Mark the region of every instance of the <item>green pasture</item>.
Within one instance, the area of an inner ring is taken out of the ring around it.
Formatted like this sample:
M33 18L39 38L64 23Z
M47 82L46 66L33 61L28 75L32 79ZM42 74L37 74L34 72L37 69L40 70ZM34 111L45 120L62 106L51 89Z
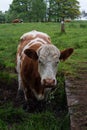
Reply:
M5 67L7 70L12 69L15 67L15 57L17 48L20 38L22 34L32 30L36 30L41 31L46 33L51 36L52 42L53 44L57 46L60 50L62 50L66 48L72 47L74 48L74 52L72 56L64 63L62 63L62 69L64 69L68 71L70 73L72 73L75 68L82 62L86 62L87 40L87 23L85 22L72 22L70 23L66 23L65 28L66 26L66 32L65 34L61 34L60 31L60 24L58 23L32 23L14 24L0 24L0 65L5 66ZM61 67L61 62L60 64L60 69ZM74 66L75 66L75 67L71 67Z
M75 21L77 22L71 21L73 22L67 23L65 25L66 33L62 34L60 31L60 23L33 23L13 24L0 24L0 81L2 80L6 82L6 85L11 83L13 79L17 80L17 75L15 72L15 67L16 63L15 62L17 47L19 43L20 38L22 34L32 30L36 30L44 32L50 35L53 44L59 48L61 50L62 50L66 48L74 48L74 52L72 56L64 62L60 62L58 67L58 71L63 73L66 76L78 76L77 72L79 67L80 68L82 69L87 67L87 22L85 21ZM62 130L69 130L68 125L69 127L69 117L68 113L64 114L61 115L63 116L56 117L52 112L48 110L44 112L40 113L28 113L24 112L22 108L14 108L12 104L10 103L6 103L8 104L1 105L0 108L0 130ZM62 89L60 93L60 95L64 95L64 93ZM60 87L62 83L61 77L60 80ZM61 96L60 100L63 100L62 96ZM60 101L60 103L65 103L61 101ZM16 121L17 118L14 117L18 117L18 120Z

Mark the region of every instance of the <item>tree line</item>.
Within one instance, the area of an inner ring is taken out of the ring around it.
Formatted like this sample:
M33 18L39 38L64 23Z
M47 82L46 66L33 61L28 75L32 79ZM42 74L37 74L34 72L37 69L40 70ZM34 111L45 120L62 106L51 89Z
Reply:
M79 2L76 0L13 0L12 4L10 5L9 10L4 13L1 10L0 13L0 23L11 22L12 22L12 20L17 18L22 19L23 19L24 22L47 22L45 21L49 22L52 21L56 22L66 19L72 19L76 18L80 15L79 6Z

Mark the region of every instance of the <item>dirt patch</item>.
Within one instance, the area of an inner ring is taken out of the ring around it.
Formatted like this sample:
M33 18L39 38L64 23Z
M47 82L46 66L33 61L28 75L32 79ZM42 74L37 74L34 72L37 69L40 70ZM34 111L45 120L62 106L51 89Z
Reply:
M66 83L66 88L67 98L70 115L71 121L71 126L72 130L87 130L87 68L81 68L81 67L76 70L78 70L77 73L77 77L73 78L66 78L68 79Z
M11 83L12 84L8 84L4 79L0 79L0 106L4 104L5 103L10 102L8 101L14 102L17 94L17 81L16 80L12 80Z

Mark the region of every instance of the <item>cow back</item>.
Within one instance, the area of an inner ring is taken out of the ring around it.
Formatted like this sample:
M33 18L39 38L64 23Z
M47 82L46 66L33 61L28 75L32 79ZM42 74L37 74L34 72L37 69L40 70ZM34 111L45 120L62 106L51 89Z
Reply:
M33 48L31 49L37 50L41 45L46 44L51 44L51 42L50 38L47 34L40 32L38 32L34 30L33 31L26 33L25 34L21 36L20 41L20 45L19 43L17 54L19 54L21 56L23 54L24 50L28 48Z

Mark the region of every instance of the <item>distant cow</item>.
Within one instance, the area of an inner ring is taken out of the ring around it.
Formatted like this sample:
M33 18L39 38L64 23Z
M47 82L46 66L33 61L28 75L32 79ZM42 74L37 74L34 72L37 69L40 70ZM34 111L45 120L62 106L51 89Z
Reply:
M42 32L39 32L34 30L34 31L29 32L22 35L20 39L20 43L18 47L17 54L17 67L16 67L18 74L18 80L19 84L18 91L19 91L23 90L26 102L27 101L29 101L29 98L33 98L33 97L37 99L37 100L41 100L45 99L48 94L48 92L54 90L56 87L57 82L56 77L58 64L60 60L61 60L65 61L72 53L73 52L73 48L69 48L62 51L61 51L55 46L51 43L50 37L46 34Z
M22 23L24 21L20 19L15 19L11 22L14 23Z
M71 19L65 19L67 20L63 20L66 22L71 22Z

